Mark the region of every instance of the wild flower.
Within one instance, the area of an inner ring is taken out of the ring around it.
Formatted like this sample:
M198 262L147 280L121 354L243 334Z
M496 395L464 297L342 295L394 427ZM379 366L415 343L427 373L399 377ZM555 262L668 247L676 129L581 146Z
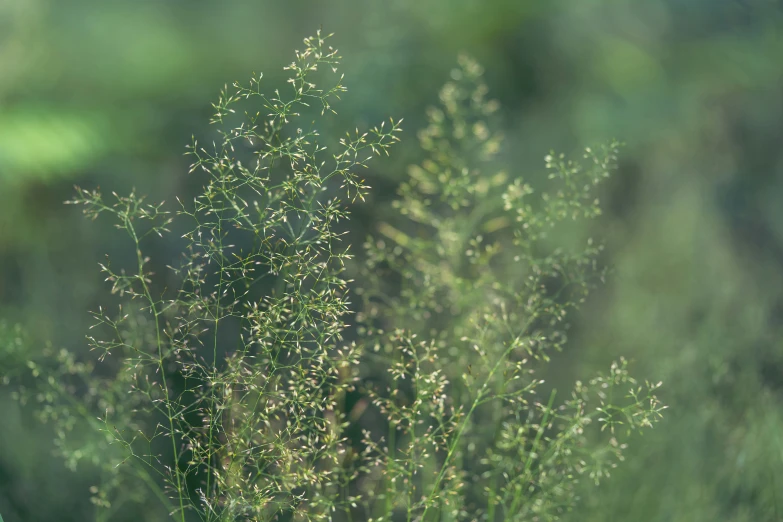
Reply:
M335 144L304 123L312 111L323 118L345 89L338 71L339 57L320 32L294 55L287 89L269 91L260 75L222 91L214 106L220 139L208 147L191 143L192 169L207 179L202 192L189 202L179 201L174 210L136 194L104 196L97 190L78 189L75 200L89 218L108 215L127 236L135 254L130 266L100 265L118 301L117 309L98 308L89 342L98 357L83 362L66 350L47 350L45 359L27 363L39 385L16 390L21 401L37 400L41 419L55 422L58 452L72 468L87 461L100 470L98 483L91 491L98 521L115 518L122 504L156 498L174 520L486 520L553 520L578 503L575 486L583 476L599 482L621 458L629 432L654 424L663 408L653 394L659 385L640 386L628 373L625 359L612 365L609 373L575 385L562 402L535 372L566 340L566 320L602 273L596 260L602 246L593 240L575 249L550 246L559 225L570 219L590 219L601 212L593 189L614 169L618 144L585 153L586 165L552 154L545 161L553 187L539 194L528 183L494 168L502 140L492 120L500 107L487 96L480 65L462 56L419 138L428 158L412 169L395 205L399 215L379 227L380 236L366 241L363 270L349 274L346 262L354 256L343 240L350 206L370 191L360 174L374 155L386 154L397 140L401 121L390 120L366 132L349 133ZM149 238L187 226L181 262L163 277L153 273L145 248ZM609 431L601 447L590 444L590 427ZM96 429L100 437L75 436L84 427ZM352 304L349 289L355 288L360 302Z
M493 121L500 104L488 99L481 66L464 55L440 94L441 106L428 111L429 124L418 136L427 158L412 168L395 204L399 218L379 226L379 236L366 241L367 258L360 320L390 376L383 380L368 374L368 392L389 421L388 438L377 443L370 433L365 443L375 451L386 502L378 520L398 509L410 519L554 520L577 504L577 483L584 475L598 483L622 457L623 438L657 420L663 408L653 393L660 384L639 386L628 373L625 359L611 365L609 374L580 383L558 403L555 389L547 390L535 370L566 343L569 313L584 301L591 287L606 274L597 261L603 245L590 238L569 247L551 244L569 222L601 215L596 189L615 167L619 144L611 143L597 151L586 148L582 164L552 153L544 158L549 186L538 192L524 178L510 176L495 163L503 138ZM611 434L601 447L590 445L587 430L592 423Z

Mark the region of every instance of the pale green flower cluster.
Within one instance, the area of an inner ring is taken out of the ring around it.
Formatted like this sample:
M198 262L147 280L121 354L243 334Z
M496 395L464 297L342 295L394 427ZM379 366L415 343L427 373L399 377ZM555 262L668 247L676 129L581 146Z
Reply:
M625 360L564 394L548 387L536 370L566 343L567 319L603 272L596 261L602 246L592 239L574 247L551 244L564 222L600 215L595 189L616 165L617 143L586 153L582 163L551 154L545 160L550 185L542 189L503 168L498 158L503 140L497 129L498 102L488 99L480 65L463 56L440 94L440 107L428 110L429 125L418 134L425 157L400 187L395 216L380 225L361 253L358 273L346 268L354 255L343 241L350 206L370 191L360 171L399 140L400 122L390 120L364 133L356 131L340 139L321 137L309 118L326 117L344 90L337 53L319 32L294 56L286 89L270 91L260 75L223 91L214 106L220 139L207 148L194 140L188 151L205 186L199 195L170 209L132 193L126 197L79 189L75 200L90 218L106 213L127 236L135 253L132 265L116 268L108 261L101 265L119 308L98 310L89 340L97 358L83 362L65 350L49 350L45 359L28 363L35 384L24 387L16 376L5 376L6 384L18 383L17 396L56 427L57 449L71 468L86 464L97 470L92 495L97 520L110 520L128 502L148 503L154 498L175 521L304 520L554 520L577 505L576 484L584 478L598 482L619 462L630 432L653 425L663 408L653 394L659 385L639 385L628 373ZM154 274L144 248L149 238L168 234L186 228L182 261L165 275ZM15 340L5 353L18 357Z

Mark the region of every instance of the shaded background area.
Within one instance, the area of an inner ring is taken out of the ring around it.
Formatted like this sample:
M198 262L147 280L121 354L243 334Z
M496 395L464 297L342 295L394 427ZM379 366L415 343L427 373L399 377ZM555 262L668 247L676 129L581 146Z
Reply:
M96 264L106 252L121 255L125 248L109 225L85 222L77 210L64 204L74 184L124 192L133 186L159 200L194 190L182 152L191 135L206 136L210 104L221 86L260 70L274 84L303 38L322 25L344 57L347 92L338 108L337 129L366 126L388 116L405 117L405 140L391 160L376 163L370 177L378 201L356 209L358 230L369 230L410 163L419 156L415 135L461 50L483 63L491 93L504 106L505 161L512 176L538 176L548 149L568 152L615 137L625 142L621 168L606 190L607 211L593 233L608 240L607 262L617 269L584 309L566 351L553 361L552 376L563 383L585 376L623 354L634 360L633 374L666 383L661 397L670 407L665 421L630 447L625 464L600 488L586 488L576 521L770 521L783 519L783 236L783 61L783 2L768 0L549 0L449 0L233 2L186 1L0 0L0 319L22 323L32 336L25 350L38 350L45 343L82 350L90 309L99 303L103 289ZM0 511L7 521L88 520L90 476L69 473L51 454L51 434L0 390ZM172 256L178 245L160 243L160 256ZM0 360L4 373L18 360Z

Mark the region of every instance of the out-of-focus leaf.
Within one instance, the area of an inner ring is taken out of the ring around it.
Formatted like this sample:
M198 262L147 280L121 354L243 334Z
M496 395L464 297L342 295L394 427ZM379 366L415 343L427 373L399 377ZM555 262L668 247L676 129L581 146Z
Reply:
M108 122L100 116L40 107L25 108L0 113L0 184L14 184L31 180L43 181L68 175L76 172L106 152L110 145L105 133Z

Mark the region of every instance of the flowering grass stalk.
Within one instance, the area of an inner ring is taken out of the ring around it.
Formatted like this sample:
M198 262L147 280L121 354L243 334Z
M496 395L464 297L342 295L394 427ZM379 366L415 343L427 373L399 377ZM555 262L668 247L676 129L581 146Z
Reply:
M577 504L576 486L583 477L599 482L622 457L624 438L658 419L663 408L653 394L658 385L637 385L622 359L605 374L577 384L563 400L535 374L565 342L568 317L602 273L596 259L602 247L591 239L575 248L552 245L559 227L570 220L589 219L601 213L594 190L615 166L617 144L585 153L585 165L551 154L545 161L552 187L537 194L530 184L495 167L502 140L492 124L499 104L487 99L480 66L464 56L440 95L442 107L429 110L429 126L420 133L420 145L428 156L401 186L396 216L379 225L379 235L366 241L362 270L348 274L351 252L342 241L350 206L370 191L359 172L398 141L399 120L334 140L304 126L311 113L324 118L344 90L338 56L319 31L289 65L289 88L269 91L260 75L223 91L214 106L220 139L207 148L194 140L188 152L194 159L191 171L205 176L204 190L191 202L179 201L174 210L136 195L104 197L99 191L78 189L75 200L92 219L107 214L127 236L135 253L130 266L100 265L119 303L115 312L99 307L89 342L98 360L80 361L67 351L47 352L52 358L28 363L34 377L47 376L35 390L18 389L20 400L38 399L42 419L55 421L58 451L72 468L86 460L99 469L100 482L91 490L98 520L114 520L123 504L157 499L172 519L181 521L342 520L555 520ZM187 227L182 261L161 278L152 272L145 250L149 237L169 235L174 227ZM589 436L593 425L609 433L597 446ZM99 438L74 434L87 426L97 430ZM355 308L349 298L349 286L361 297Z

